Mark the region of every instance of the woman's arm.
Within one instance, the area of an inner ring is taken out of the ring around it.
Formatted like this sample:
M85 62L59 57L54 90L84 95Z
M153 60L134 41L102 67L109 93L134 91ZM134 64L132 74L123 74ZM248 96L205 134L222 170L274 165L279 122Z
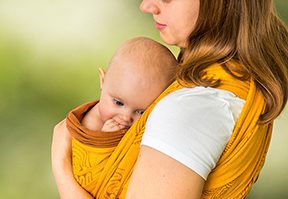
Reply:
M85 199L93 199L93 197L87 192L78 184L74 178L72 170L71 157L71 136L66 127L66 119L57 124L54 129L51 151L52 167L53 173L59 193L62 199L74 199L78 198Z
M203 187L205 182L203 178L196 173L191 169L185 166L179 162L160 152L147 146L142 145L140 151L131 179L126 196L126 199L142 199L147 198L151 199L156 198L174 199L176 198L187 199L197 199L201 197Z

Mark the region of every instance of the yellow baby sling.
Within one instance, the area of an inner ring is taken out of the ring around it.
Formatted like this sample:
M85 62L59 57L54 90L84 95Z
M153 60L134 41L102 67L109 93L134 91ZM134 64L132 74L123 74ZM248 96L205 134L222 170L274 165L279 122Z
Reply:
M184 87L176 80L151 104L139 120L137 120L127 132L123 131L115 132L93 132L80 125L81 121L86 112L97 103L93 102L81 106L70 112L67 117L67 126L72 135L72 156L73 170L75 178L81 186L89 192L93 197L98 199L119 198L125 198L129 180L139 152L141 139L145 129L145 125L147 118L157 102L170 93ZM206 69L205 78L221 79L221 84L216 88L227 90L246 101L229 141L215 168L211 172L206 181L203 189L202 198L219 198L223 199L240 198L245 198L252 186L255 182L264 163L266 154L268 149L272 131L272 123L268 124L258 124L260 115L265 111L265 103L262 93L257 89L253 80L241 81L228 74L220 65L216 64Z

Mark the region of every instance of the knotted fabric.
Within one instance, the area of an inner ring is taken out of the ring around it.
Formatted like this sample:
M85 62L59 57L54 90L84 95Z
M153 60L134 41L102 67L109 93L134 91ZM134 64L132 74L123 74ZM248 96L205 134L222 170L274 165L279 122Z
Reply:
M139 153L142 136L145 130L145 123L150 113L158 102L164 97L174 91L185 87L192 87L195 85L187 85L176 80L148 107L144 113L127 131L111 132L92 132L81 125L81 121L86 112L96 104L96 101L81 106L70 112L67 117L67 126L72 135L72 159L74 176L81 186L97 199L118 198L124 198L128 185L131 174ZM260 124L259 119L265 110L265 102L262 93L256 87L253 78L243 82L229 74L218 64L215 64L206 69L203 78L208 78L222 81L217 88L229 91L246 101L238 120L235 125L232 135L216 166L209 175L206 181L203 189L202 198L219 198L224 199L241 198L245 198L252 186L255 182L263 165L271 137L272 129L272 123L266 124ZM229 62L227 66L235 67L235 63Z

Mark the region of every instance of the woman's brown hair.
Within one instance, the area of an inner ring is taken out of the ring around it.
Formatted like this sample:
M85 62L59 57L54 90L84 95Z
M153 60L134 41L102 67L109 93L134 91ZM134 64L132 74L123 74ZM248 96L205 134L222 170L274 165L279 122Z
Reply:
M262 116L260 122L269 122L276 118L284 108L287 101L288 89L288 33L287 28L284 24L277 16L274 11L273 0L200 0L200 9L198 18L194 30L188 38L188 45L180 54L180 65L178 74L178 78L186 82L192 82L197 85L208 86L217 86L218 81L214 82L206 79L201 79L204 69L208 67L215 62L219 62L224 69L233 75L235 70L228 67L225 62L232 59L238 62L242 67L241 72L242 76L237 78L246 79L252 77L263 94L266 102L266 111Z

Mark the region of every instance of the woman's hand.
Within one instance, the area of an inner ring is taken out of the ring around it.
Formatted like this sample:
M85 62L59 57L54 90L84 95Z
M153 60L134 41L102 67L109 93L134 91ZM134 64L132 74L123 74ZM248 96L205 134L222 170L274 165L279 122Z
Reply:
M52 166L52 170L56 183L61 199L79 199L77 198L86 199L93 199L93 197L87 192L78 184L74 178L72 170L71 151L71 136L66 126L66 119L57 124L54 129L53 136L51 151Z
M64 167L68 167L68 169L71 165L71 136L67 128L66 127L66 119L64 119L64 120L57 124L54 128L52 143L51 151L52 161L52 167L53 173L58 171ZM72 169L71 172L72 174Z

